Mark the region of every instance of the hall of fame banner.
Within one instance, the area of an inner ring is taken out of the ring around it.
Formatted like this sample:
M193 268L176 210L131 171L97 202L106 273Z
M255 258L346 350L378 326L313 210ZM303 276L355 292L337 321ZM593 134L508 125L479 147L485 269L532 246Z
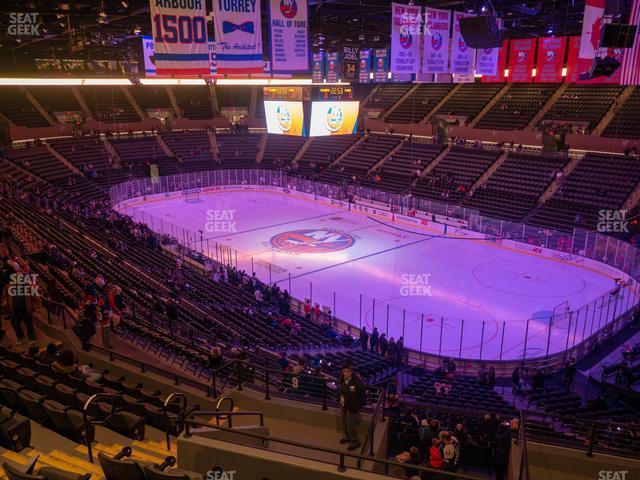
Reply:
M271 68L274 73L292 73L309 71L309 54L310 50L309 35L308 0L269 0L269 16L271 59Z
M239 74L262 73L264 68L261 23L260 2L256 0L213 0L213 10L215 33L217 74Z
M441 10L427 7L425 10L425 21L424 50L422 68L422 73L447 73L449 70L449 54L451 19L451 11L447 10Z
M150 9L156 76L190 76L209 75L209 62L206 14L206 0L193 0L186 2L159 0L150 0Z

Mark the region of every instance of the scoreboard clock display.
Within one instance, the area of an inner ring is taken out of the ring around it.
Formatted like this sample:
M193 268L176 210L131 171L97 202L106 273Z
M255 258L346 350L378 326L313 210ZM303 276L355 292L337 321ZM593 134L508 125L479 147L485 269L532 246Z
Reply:
M319 93L318 100L323 101L349 101L353 100L353 88L349 86L328 86L326 87L319 87Z
M311 96L309 87L293 87L282 86L278 87L263 87L264 100L300 101L309 101Z

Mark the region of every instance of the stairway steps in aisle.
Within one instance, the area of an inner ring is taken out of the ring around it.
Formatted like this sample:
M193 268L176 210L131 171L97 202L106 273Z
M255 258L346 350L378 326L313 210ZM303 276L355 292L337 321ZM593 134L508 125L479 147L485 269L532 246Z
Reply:
M31 451L27 453L27 457L33 457L39 455L36 469L42 466L49 466L73 473L81 475L88 473L95 473L92 471L88 471L82 466L64 461L46 454L40 453L36 451ZM98 478L102 478L103 476L100 472Z
M134 440L131 447L140 448L157 455L161 455L166 456L175 455L175 452L168 451L165 447L166 443L162 442L155 442L150 440L142 441Z

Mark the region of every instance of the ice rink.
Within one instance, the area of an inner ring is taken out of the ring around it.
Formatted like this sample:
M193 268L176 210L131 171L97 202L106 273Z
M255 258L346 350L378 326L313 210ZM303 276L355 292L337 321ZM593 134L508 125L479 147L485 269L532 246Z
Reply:
M612 318L617 300L606 294L602 303L578 310L615 287L613 278L580 265L544 258L520 251L468 238L450 238L431 230L281 193L242 191L205 194L192 203L179 198L139 202L128 213L150 225L155 230L171 234L178 226L197 233L195 248L207 251L214 258L226 247L236 250L239 267L249 272L253 269L263 282L276 282L298 299L309 298L331 309L337 317L357 327L362 324L396 338L404 334L405 346L454 357L493 359L523 358L525 344L527 357L545 355L548 342L550 354L585 337ZM554 309L557 315L549 332L549 321ZM564 314L568 307L578 312L571 317ZM223 253L235 263L235 252L229 253Z

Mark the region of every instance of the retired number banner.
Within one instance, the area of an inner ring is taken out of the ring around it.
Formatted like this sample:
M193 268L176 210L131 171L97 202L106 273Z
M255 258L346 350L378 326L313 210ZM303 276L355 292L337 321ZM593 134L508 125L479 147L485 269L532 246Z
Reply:
M260 0L213 0L213 7L216 47L217 74L239 74L262 73L264 68L261 27Z
M209 75L209 59L205 0L150 0L150 9L156 71L157 76L188 76Z
M425 8L425 19L424 52L422 68L422 73L447 73L449 70L449 54L451 19L451 11L429 8Z
M308 0L269 0L269 14L271 57L271 68L274 73L285 73L308 72L309 68L309 54L310 50L309 37Z

